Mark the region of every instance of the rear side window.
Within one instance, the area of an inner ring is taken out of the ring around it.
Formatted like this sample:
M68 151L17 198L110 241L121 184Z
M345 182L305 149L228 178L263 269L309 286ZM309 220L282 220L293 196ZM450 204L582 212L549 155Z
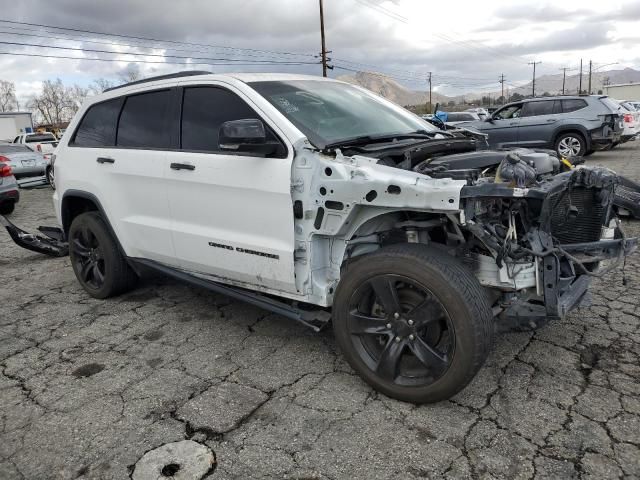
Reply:
M117 146L122 147L158 149L169 148L170 140L167 125L171 96L171 90L161 90L127 97L119 119L117 134Z
M182 122L181 127L182 149L189 150L212 152L220 152L218 142L219 130L222 124L227 121L245 119L260 119L254 110L235 94L225 89L212 87L193 87L184 89L183 100Z
M547 101L542 101L528 102L524 104L522 113L521 117L527 117L545 115L549 115L554 113L554 101L549 100Z
M110 147L115 145L116 126L123 99L119 98L99 103L91 106L83 117L72 141L72 145L82 147Z
M587 101L580 99L568 99L566 100L562 100L562 107L563 113L568 113L579 110L587 106Z

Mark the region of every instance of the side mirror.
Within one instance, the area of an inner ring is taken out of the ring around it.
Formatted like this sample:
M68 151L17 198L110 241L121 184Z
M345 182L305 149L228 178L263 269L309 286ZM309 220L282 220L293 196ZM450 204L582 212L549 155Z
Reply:
M219 132L219 148L224 151L228 151L242 153L251 153L267 155L276 152L279 146L279 142L268 142L266 138L266 132L265 127L262 121L258 119L243 119L224 122L221 126Z

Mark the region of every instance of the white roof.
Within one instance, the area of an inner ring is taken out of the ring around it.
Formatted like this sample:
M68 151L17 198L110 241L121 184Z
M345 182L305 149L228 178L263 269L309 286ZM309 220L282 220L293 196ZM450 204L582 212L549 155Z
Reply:
M306 80L339 81L333 79L312 75L311 75L280 73L227 73L223 74L213 74L212 77L231 77L246 83L261 81L285 81ZM208 75L204 76L208 78Z

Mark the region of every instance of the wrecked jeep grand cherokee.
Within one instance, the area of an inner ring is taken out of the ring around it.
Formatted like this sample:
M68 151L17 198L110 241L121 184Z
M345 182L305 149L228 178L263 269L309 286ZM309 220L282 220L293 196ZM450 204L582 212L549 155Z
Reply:
M55 152L55 205L62 230L43 230L50 238L29 234L3 220L18 243L40 252L64 254L67 245L75 275L88 294L103 299L130 289L137 275L146 268L258 305L318 330L332 320L335 337L347 361L368 383L389 396L412 402L433 402L453 396L473 378L487 357L497 324L533 326L562 317L585 300L591 279L622 263L637 241L626 237L612 210L618 177L607 169L571 168L549 153L522 149L510 151L476 150L483 136L469 131L441 132L409 112L362 89L338 81L302 76L264 74L210 75L179 74L129 84L93 97L77 114Z

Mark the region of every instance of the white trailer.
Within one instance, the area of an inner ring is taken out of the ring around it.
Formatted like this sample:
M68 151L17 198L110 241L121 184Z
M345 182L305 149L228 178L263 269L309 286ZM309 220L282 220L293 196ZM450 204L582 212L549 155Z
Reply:
M32 116L31 112L0 112L0 141L10 142L14 140L15 137L21 134L30 133L34 131L33 126Z

